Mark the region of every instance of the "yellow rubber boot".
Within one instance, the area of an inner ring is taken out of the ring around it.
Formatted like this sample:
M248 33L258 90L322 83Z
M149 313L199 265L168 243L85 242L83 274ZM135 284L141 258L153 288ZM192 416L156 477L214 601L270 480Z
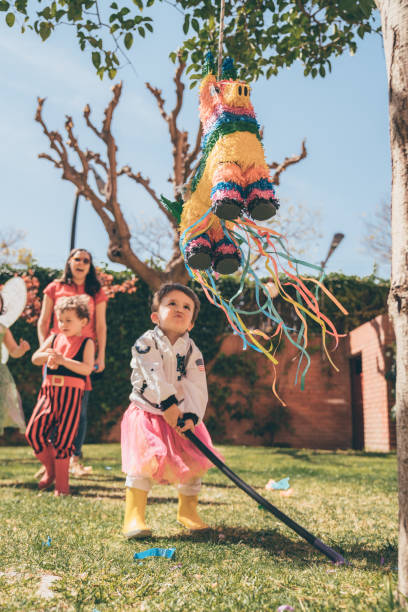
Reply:
M197 511L198 499L198 495L188 496L179 493L179 500L177 518L178 522L191 531L201 531L208 530L209 526L202 521Z
M151 529L146 526L145 521L145 512L148 492L146 491L134 488L126 487L126 501L123 533L126 538L139 538L151 535Z

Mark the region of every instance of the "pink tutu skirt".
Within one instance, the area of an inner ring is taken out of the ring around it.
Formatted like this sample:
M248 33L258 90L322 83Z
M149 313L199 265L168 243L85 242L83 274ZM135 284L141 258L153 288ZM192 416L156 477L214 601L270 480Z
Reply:
M152 414L140 408L136 402L132 402L122 418L121 429L122 471L129 475L139 475L150 478L161 484L184 484L192 479L201 477L213 464L186 438L178 434L165 420L161 415ZM204 424L200 423L195 429L194 433L205 445L222 459L213 447L210 435Z

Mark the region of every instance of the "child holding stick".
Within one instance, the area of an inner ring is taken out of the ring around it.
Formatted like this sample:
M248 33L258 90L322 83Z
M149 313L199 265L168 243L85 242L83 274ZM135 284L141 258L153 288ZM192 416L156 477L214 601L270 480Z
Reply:
M57 302L55 307L60 333L51 335L32 356L32 363L41 366L46 365L44 378L37 402L27 427L26 438L40 462L45 466L45 473L38 486L41 490L50 487L55 480L55 496L69 494L69 461L74 451L74 442L79 422L82 398L87 378L91 373L94 365L95 345L92 339L82 334L89 321L88 297L82 296L61 297Z
M201 477L212 465L189 440L182 435L184 431L191 430L208 446L213 450L210 436L202 420L208 400L205 370L202 355L188 333L192 329L199 311L200 303L195 293L185 285L168 283L162 286L154 295L151 318L156 327L144 333L132 348L131 403L124 415L121 426L122 468L126 475L126 506L123 532L127 539L151 535L151 529L145 524L145 511L148 493L153 483L174 484L178 487L179 497L177 520L190 531L201 531L209 529L197 513L198 495L201 485Z

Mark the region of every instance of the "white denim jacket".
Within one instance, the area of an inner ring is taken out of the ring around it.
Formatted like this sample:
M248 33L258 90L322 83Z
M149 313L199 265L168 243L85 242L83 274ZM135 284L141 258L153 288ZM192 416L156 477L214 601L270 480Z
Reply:
M172 345L168 338L157 325L153 330L148 330L137 340L132 348L132 358L131 362L132 372L131 376L132 392L129 400L134 401L145 410L154 414L162 414L164 408L176 403L183 414L193 415L192 419L198 423L202 421L208 400L206 377L202 354L187 332Z

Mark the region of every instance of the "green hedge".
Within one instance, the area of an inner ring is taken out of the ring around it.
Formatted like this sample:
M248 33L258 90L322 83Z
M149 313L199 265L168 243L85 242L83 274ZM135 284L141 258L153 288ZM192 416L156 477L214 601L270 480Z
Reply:
M95 379L89 405L89 430L88 441L96 441L100 439L101 431L101 417L119 407L126 408L130 391L130 349L135 340L147 329L151 327L150 314L151 291L146 284L138 280L135 293L117 293L108 303L107 314L108 334L105 372ZM343 317L324 295L324 310L337 326L339 332L347 331L386 311L386 303L389 286L387 282L370 277L363 279L334 274L328 276L325 284L350 313L349 317ZM202 351L207 363L216 357L222 335L230 331L224 314L209 303L200 287L195 287L201 302L201 312L191 335ZM41 382L41 372L39 368L32 365L30 359L31 352L17 360L10 359L8 364L21 394L26 417L30 416ZM21 337L29 341L33 350L38 346L36 327L20 318L12 327L12 332L17 341ZM39 296L47 284L60 275L60 271L38 267L32 269L39 282ZM238 290L238 280L228 277L219 280L224 295L231 296ZM250 310L254 309L254 290L249 286L246 290L240 306ZM114 278L116 283L120 283L133 276L128 272L109 272ZM0 271L0 285L15 273L12 269L3 267Z

